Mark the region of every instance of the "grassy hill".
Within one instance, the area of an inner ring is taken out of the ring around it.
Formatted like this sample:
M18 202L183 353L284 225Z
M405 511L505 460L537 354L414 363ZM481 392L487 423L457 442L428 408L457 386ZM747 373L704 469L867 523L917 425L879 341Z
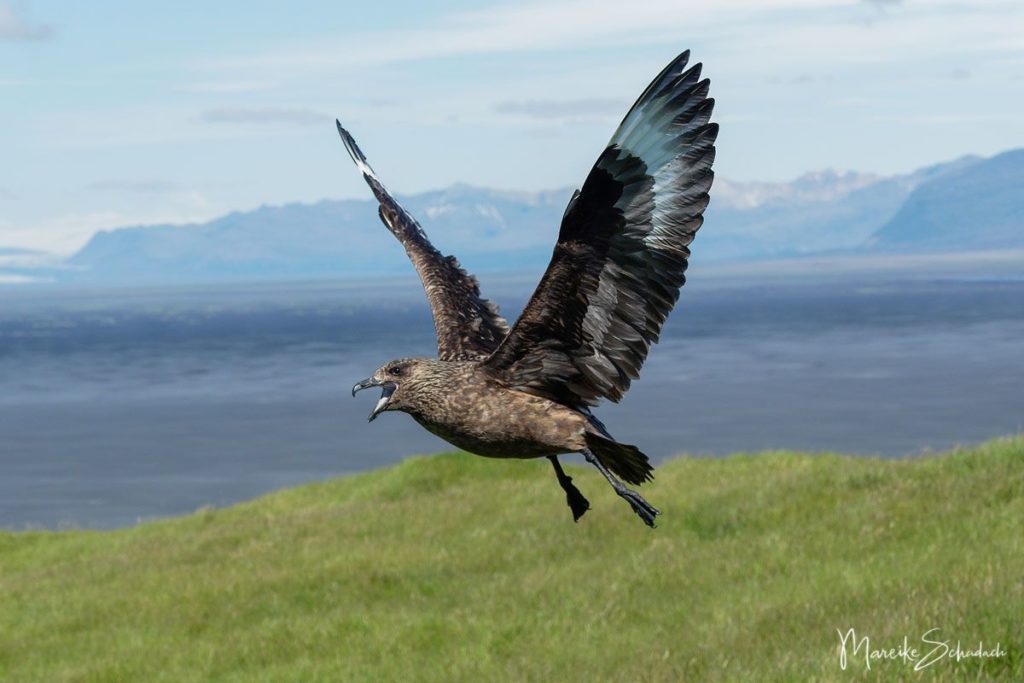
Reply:
M502 462L455 454L413 459L391 468L288 490L236 506L116 531L0 533L0 680L9 681L658 680L1024 680L1024 437L939 456L896 461L785 453L734 456L723 460L676 459L665 464L645 493L665 513L657 531L645 528L594 472L572 471L594 508L574 525L547 462ZM872 650L899 646L905 634L919 648L921 633L939 627L933 639L1002 645L1005 657L937 662L918 675L903 661L875 661L868 672L861 656L840 671L838 628L870 636Z

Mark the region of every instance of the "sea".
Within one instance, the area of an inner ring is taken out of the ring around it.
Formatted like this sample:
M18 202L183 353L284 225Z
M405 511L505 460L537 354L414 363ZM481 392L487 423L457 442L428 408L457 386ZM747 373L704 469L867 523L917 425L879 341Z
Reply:
M350 388L390 358L436 354L431 318L417 281L400 277L354 283L339 281L106 289L0 288L0 529L115 528L211 506L223 506L280 488L390 465L410 456L452 449L401 413L387 413L369 425L366 418L377 398L371 390L352 398ZM789 449L889 458L911 457L1024 431L1024 277L954 276L844 273L840 276L692 278L641 374L621 404L603 403L595 412L619 440L637 445L656 461L674 456L715 457L738 452ZM483 278L487 291L512 318L529 296L535 277Z

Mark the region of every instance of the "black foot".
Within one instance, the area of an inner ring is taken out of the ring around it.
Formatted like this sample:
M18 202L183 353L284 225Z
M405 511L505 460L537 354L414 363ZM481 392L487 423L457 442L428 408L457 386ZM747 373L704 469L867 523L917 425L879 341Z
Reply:
M564 486L566 493L566 499L573 515L574 521L578 521L590 508L590 503L582 494L575 485L571 484L571 477L567 477L567 486Z
M571 510L575 523L591 508L589 502L572 482L572 478L565 474L560 464L555 456L549 456L554 468L559 482L566 494L567 503Z
M650 504L639 494L623 486L622 490L616 490L617 494L628 502L633 510L643 521L648 527L655 528L655 517L661 513Z
M655 517L661 513L646 501L640 494L629 489L611 474L611 473L591 451L584 448L581 452L587 460L599 470L613 488L617 494L628 502L633 510L649 528L655 528Z

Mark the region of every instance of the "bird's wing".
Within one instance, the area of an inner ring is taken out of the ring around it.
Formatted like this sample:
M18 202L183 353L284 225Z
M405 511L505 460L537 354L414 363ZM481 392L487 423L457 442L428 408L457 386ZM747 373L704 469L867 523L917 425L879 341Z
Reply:
M709 123L714 101L708 98L709 80L700 80L701 64L685 69L689 52L681 54L650 84L624 118L579 191L571 198L562 221L558 241L546 272L512 331L484 364L498 380L511 387L578 406L594 404L602 396L617 402L637 375L685 281L689 245L701 224L709 198L718 124Z
M432 312L438 346L438 355L441 360L471 360L486 357L496 349L510 330L495 304L481 297L477 280L462 268L454 256L444 256L432 245L420 225L395 199L382 184L353 138L340 124L336 122L342 141L379 202L379 215L382 221L403 245L423 284Z

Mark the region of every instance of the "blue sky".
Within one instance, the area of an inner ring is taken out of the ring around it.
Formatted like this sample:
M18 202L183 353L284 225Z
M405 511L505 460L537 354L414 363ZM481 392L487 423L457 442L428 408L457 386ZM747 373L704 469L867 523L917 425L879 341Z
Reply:
M1021 0L759 0L588 2L569 0L510 2L175 2L0 0L0 247L30 247L68 254L97 230L139 223L196 221L265 204L368 196L332 130L336 115L355 135L390 187L406 194L462 182L500 188L541 189L578 185L631 101L670 58L686 47L705 65L721 124L717 173L738 180L784 180L825 167L885 173L900 172L970 153L988 155L1024 144L1024 9Z

